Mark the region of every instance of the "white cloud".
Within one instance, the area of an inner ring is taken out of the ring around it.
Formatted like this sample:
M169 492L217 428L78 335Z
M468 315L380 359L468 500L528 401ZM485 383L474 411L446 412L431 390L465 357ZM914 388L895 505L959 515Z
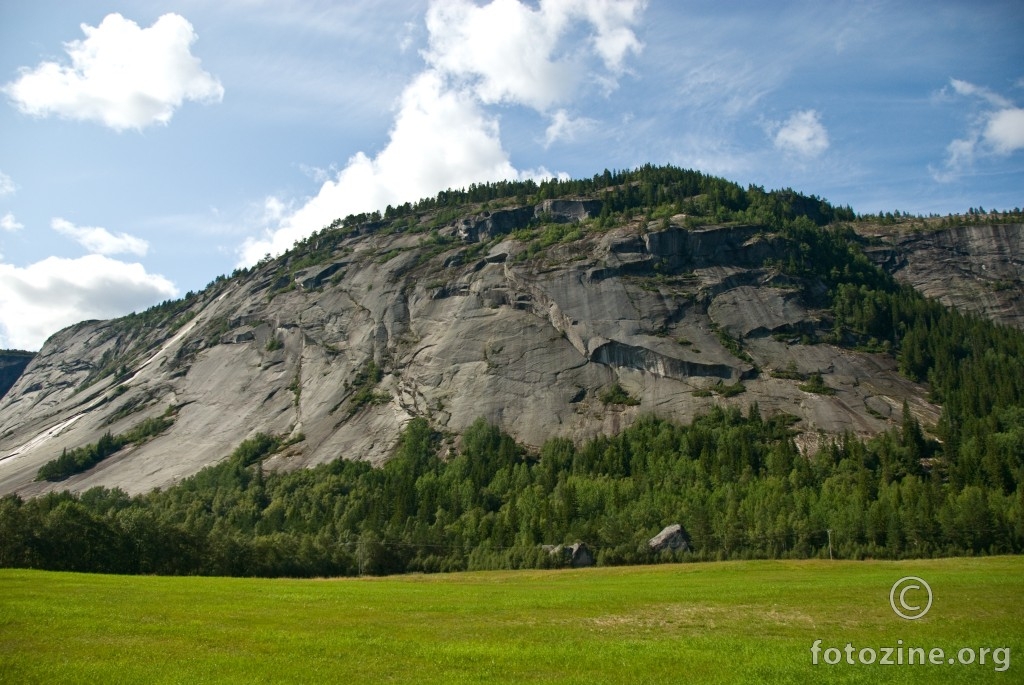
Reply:
M0 348L38 349L47 337L64 327L86 319L117 317L178 295L177 288L163 276L147 273L141 264L123 262L99 255L90 255L75 259L50 257L23 268L0 263Z
M485 106L499 103L527 106L543 112L555 103L569 99L581 78L592 71L586 57L596 57L603 69L616 75L622 73L624 58L642 47L631 30L645 4L638 0L542 0L536 10L517 0L496 0L479 7L465 0L434 1L427 11L428 49L423 54L428 68L413 79L401 95L387 145L373 158L361 151L352 156L345 167L323 183L318 193L294 211L275 198L282 215L278 221L268 210L269 227L261 238L247 240L240 250L241 265L254 264L267 253L278 254L311 233L338 218L430 196L446 188L463 187L476 182L552 176L546 169L516 170L501 142L498 119ZM546 135L550 141L566 136L583 126L586 120L572 119L560 109ZM582 23L593 29L584 46L573 44L563 50L564 37Z
M511 165L499 138L498 122L486 115L472 97L464 92L444 88L443 80L436 72L427 71L419 76L404 92L388 145L373 159L361 152L354 155L334 179L324 182L318 194L293 213L282 216L276 228L262 239L247 241L242 249L242 264L253 264L267 253L276 254L290 248L294 242L338 218L426 197L448 187L463 187L471 183L520 177L520 173ZM267 203L267 218L273 219L272 207L284 213L284 206L277 198Z
M23 68L18 79L6 85L3 90L23 113L41 117L56 115L66 118L99 122L115 130L138 129L157 123L167 124L184 101L219 102L223 97L224 89L217 79L201 69L200 60L192 55L190 50L197 37L190 23L178 14L164 14L150 28L142 29L134 22L115 13L107 15L96 28L82 23L81 28L86 38L64 44L71 65L49 61L43 62L33 69Z
M0 172L0 197L4 197L9 195L13 195L16 191L16 187L11 177L1 171Z
M593 129L595 125L594 120L583 117L572 118L565 109L559 109L551 116L551 123L546 130L544 147L548 148L554 143L562 140L569 141L575 140L577 136Z
M978 142L978 136L973 134L970 138L953 140L947 146L947 155L944 166L940 169L929 167L932 177L940 183L947 183L956 179L965 169L970 167L973 163Z
M971 167L979 158L1010 155L1024 148L1024 108L1017 107L1011 100L982 86L952 78L950 84L956 94L983 102L987 107L972 118L965 137L953 140L946 148L946 158L941 168L929 167L933 177L938 182L945 183L953 181ZM940 95L946 95L945 89Z
M17 221L13 213L7 212L0 220L0 229L9 232L14 232L23 229L24 225Z
M997 154L1007 155L1024 148L1024 109L1018 108L1006 108L993 113L988 118L983 134L983 138Z
M537 109L544 109L564 98L574 86L577 72L569 61L552 62L551 54L561 29L540 12L524 6L515 0L497 0L481 7L462 0L453 2L432 4L427 14L426 21L430 39L425 58L437 71L475 81L475 91L484 103L523 102Z
M950 83L956 93L963 96L973 96L981 99L996 107L1009 107L1011 104L1008 100L987 88L957 79L951 79Z
M480 100L487 104L506 102L527 105L542 111L571 97L584 70L588 51L579 46L564 53L558 53L563 36L579 21L586 22L595 30L586 43L601 59L607 69L620 74L626 54L639 51L642 47L631 27L638 19L646 3L636 0L542 0L536 9L515 0L495 0L482 7L465 0L432 3L427 13L426 22L429 34L429 46L424 56L428 64L439 71L470 82Z
M814 110L797 111L789 117L774 134L774 144L776 148L788 154L792 154L808 159L820 156L827 150L830 144L827 131L821 122L818 113Z
M269 196L264 200L263 215L264 223L278 222L284 217L288 207L280 199L273 196Z
M594 49L602 58L607 68L616 73L622 73L624 69L623 63L629 53L637 54L643 49L643 44L636 36L631 27L638 22L643 11L646 7L646 0L579 0L552 4L561 4L570 15L576 13L583 14L598 32L589 39Z
M73 239L93 254L110 255L127 253L145 257L149 246L145 240L123 233L115 235L101 227L79 227L59 217L52 220L51 227L56 231Z

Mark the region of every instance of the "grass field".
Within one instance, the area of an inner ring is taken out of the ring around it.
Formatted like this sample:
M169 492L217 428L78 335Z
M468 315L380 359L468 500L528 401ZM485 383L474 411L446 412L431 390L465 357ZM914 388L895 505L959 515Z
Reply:
M552 571L465 573L448 575L326 580L130 577L0 570L0 683L81 683L479 683L502 682L558 683L905 682L1024 682L1024 642L1024 557L888 562L763 561ZM945 662L965 647L974 650L972 665L869 665L844 663L826 665L824 649L869 646L881 661L884 647L905 647L943 648ZM893 583L908 574L921 577L932 586L934 601L928 614L911 622L895 616L888 598ZM996 663L993 651L979 664L980 648L1010 648L1009 666ZM812 665L811 644L820 639L819 665Z

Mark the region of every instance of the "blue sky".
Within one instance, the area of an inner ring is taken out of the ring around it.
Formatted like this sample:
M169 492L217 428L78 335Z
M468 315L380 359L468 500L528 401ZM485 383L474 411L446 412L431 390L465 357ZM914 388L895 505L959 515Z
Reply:
M338 217L432 195L443 188L508 177L590 176L605 169L669 163L771 188L792 187L865 212L892 210L944 214L978 206L1008 210L1024 203L1024 3L1009 2L679 2L664 0L476 0L319 2L314 0L0 1L0 346L36 349L57 329L83 319L114 317L202 287L219 275L281 249Z

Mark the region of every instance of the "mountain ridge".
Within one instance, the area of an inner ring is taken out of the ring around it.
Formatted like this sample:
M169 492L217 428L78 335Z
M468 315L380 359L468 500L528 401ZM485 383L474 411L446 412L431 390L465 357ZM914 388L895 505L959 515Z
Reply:
M693 172L645 167L632 173L608 173L606 186L592 191L569 184L507 186L502 197L474 201L442 194L435 201L337 221L282 256L214 282L204 291L116 321L80 323L53 336L0 404L0 492L38 493L103 485L138 492L168 486L223 458L256 432L282 435L290 445L264 463L270 469L295 469L341 458L387 460L405 423L420 416L448 435L445 449L454 450L458 434L481 416L535 448L554 435L578 440L619 431L645 413L685 421L715 405L734 404L797 417L801 444L812 450L824 434L874 435L900 422L903 403L927 426L937 422L940 409L928 399L928 388L899 375L895 358L884 350L854 351L836 333L828 305L829 275L816 273L799 239L817 226L854 218L817 198L738 186ZM872 262L930 294L1019 326L1022 224L976 224L928 230L871 224L829 230L852 279L872 278ZM175 421L164 433L120 450L88 470L57 483L34 480L39 467L61 454L169 412ZM959 256L961 282L980 281L988 299L936 271L949 271L943 252ZM601 400L615 387L638 404ZM809 391L799 381L814 376L823 384Z

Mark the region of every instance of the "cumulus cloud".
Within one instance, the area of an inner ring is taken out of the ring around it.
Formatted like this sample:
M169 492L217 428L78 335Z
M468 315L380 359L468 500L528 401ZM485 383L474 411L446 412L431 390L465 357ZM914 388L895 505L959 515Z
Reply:
M219 102L225 92L219 81L201 68L200 60L191 54L191 45L198 39L192 25L178 14L164 14L150 27L144 29L117 13L107 15L97 27L81 24L85 38L65 43L65 49L71 64L46 61L33 68L22 68L18 79L6 85L2 90L23 113L40 117L55 115L70 119L95 121L116 130L141 129L156 123L167 124L184 101Z
M482 7L465 0L433 3L427 13L426 21L429 34L429 46L423 57L433 68L469 82L483 103L510 102L544 110L570 97L584 71L588 52L596 53L610 72L621 73L625 56L642 48L632 28L646 4L636 0L542 0L536 10L516 0L496 0ZM580 21L589 24L593 32L585 44L562 50L562 37Z
M144 256L150 247L146 241L124 233L114 234L101 227L79 227L61 218L54 218L51 223L52 229L75 240L92 254L74 259L51 257L24 267L0 263L0 347L38 349L49 335L64 327L86 319L117 317L178 295L177 289L169 280L160 275L147 273L143 265L112 259L110 255L125 253ZM0 219L0 228L10 231L24 228L9 212Z
M1014 107L1000 110L992 113L988 116L981 138L998 154L1007 155L1024 148L1024 109Z
M125 233L113 234L101 227L79 227L59 217L52 220L51 225L52 229L71 238L87 249L91 253L102 255L111 255L127 253L145 257L149 247L148 242L144 240Z
M147 273L142 264L121 262L101 255L89 255L75 259L50 257L23 268L0 263L0 347L24 349L38 349L48 336L64 327L86 319L115 317L146 307L163 300L178 296L177 288L163 276Z
M277 254L291 247L293 243L337 218L350 214L374 210L426 196L448 187L462 187L475 182L519 177L519 173L510 163L499 138L497 121L486 115L473 99L463 92L445 88L441 76L429 70L421 75L405 90L387 146L373 159L361 152L353 156L335 178L324 182L318 194L292 213L284 213L284 204L277 197L266 200L266 217L273 219L275 211L280 218L272 232L263 238L247 240L242 249L242 264L253 264L267 253Z
M268 253L276 254L337 218L429 196L449 187L463 187L475 182L551 176L547 169L517 170L501 142L499 121L486 107L498 104L527 106L545 114L553 105L569 100L585 76L606 84L622 73L626 56L642 48L632 29L646 4L640 0L542 0L536 8L516 0L495 0L481 7L465 0L432 1L427 12L428 47L422 54L427 66L402 92L387 145L374 158L361 151L350 157L345 167L323 183L317 195L270 224L262 238L247 240L240 250L241 265L253 264ZM553 141L579 128L584 120L573 120L562 110L556 111L545 138ZM582 31L590 31L584 40L566 40Z
M830 145L827 131L821 121L818 113L814 110L806 110L793 113L775 132L773 139L775 147L785 153L808 159L818 157L826 151Z
M546 111L553 105L570 97L584 74L589 50L597 54L611 73L621 74L627 54L640 51L641 45L632 29L646 3L635 0L543 0L536 9L515 0L496 0L480 7L466 0L433 3L427 12L428 49L423 55L432 68L470 83L478 97L485 103L508 102L528 105L537 110ZM593 32L585 45L559 53L563 37L579 23L589 24Z
M23 229L24 225L17 221L13 213L7 212L0 220L0 229L9 232L14 232Z
M982 105L981 110L972 117L965 136L951 141L946 148L946 156L942 168L930 168L933 178L940 182L949 182L956 179L973 165L977 159L994 156L1008 156L1024 148L1024 108L1018 107L1009 99L985 87L956 79L951 79L950 86L956 95L973 99ZM946 90L941 95L949 95Z

